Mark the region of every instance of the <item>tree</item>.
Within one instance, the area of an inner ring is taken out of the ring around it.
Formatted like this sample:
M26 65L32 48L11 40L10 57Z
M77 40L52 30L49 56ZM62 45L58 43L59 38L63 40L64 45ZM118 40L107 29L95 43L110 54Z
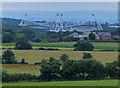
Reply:
M61 73L61 76L66 79L70 79L68 80L72 79L75 79L75 75L77 71L76 66L77 62L74 60L68 60L64 62L63 65Z
M117 68L117 65L113 63L107 63L105 68L105 72L108 77L112 78L116 78L117 80L118 76L118 72L119 72Z
M94 33L90 33L89 36L90 41L91 40L95 40L96 37Z
M83 54L83 59L88 59L92 58L92 55L89 53L83 53L84 55Z
M16 64L18 62L15 60L15 56L13 52L9 50L8 50L4 52L2 56L2 63L5 64Z
M65 54L62 54L60 58L61 61L63 62L69 59L69 56Z
M27 39L30 39L35 37L35 34L33 30L29 29L24 29L19 33L24 33Z
M77 74L79 74L78 78L83 79L88 79L86 80L91 79L101 79L105 77L104 72L104 65L100 62L95 60L89 59L82 59L78 61L77 68Z
M34 38L34 42L41 42L41 40L38 36Z
M13 41L13 35L11 33L7 32L5 32L4 34L3 32L2 41L4 43L9 43Z
M24 36L26 35L22 33L18 33L14 35L14 41L17 42L19 40L24 40L26 36Z
M40 74L41 79L50 81L50 80L59 78L59 76L61 64L59 60L55 60L54 58L50 58L49 60L42 60L41 65L40 63L41 67L40 71L41 75Z
M32 49L32 48L31 44L24 40L19 40L18 42L17 40L16 47L14 48L21 50L27 50Z
M86 40L82 40L78 42L76 42L78 43L74 45L75 49L73 50L78 51L93 51L94 47L92 44L93 43L91 43Z

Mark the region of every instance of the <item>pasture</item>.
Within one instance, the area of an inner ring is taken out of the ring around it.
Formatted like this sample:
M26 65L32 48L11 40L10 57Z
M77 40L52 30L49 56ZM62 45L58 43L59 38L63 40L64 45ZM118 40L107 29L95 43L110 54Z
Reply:
M25 82L11 83L3 83L3 86L118 86L118 80L88 80L86 81L64 81L50 82Z
M47 48L55 48L63 50L73 50L74 49L73 45L77 43L75 42L60 42L56 43L31 43L32 47L34 48L38 48L42 47ZM117 50L118 48L118 43L114 43L100 42L92 42L92 43L94 46L95 50ZM2 46L4 48L14 48L15 47L15 43L3 43Z
M30 64L35 64L33 63L39 62L43 59L49 59L50 57L54 57L55 59L59 59L62 54L67 54L69 57L69 59L78 60L79 60L83 57L83 53L85 52L87 53L91 53L93 57L93 59L95 59L103 63L103 64L111 62L115 60L117 60L118 54L118 52L112 52L108 51L110 52L96 51L55 51L41 50L11 50L14 52L16 59L16 60L20 62L22 58L23 60L23 57L26 61L27 62ZM6 50L1 51L3 52Z
M34 75L40 75L40 66L39 65L25 64L3 64L2 67L2 69L7 71L7 72L11 74L14 73L22 73L20 74L26 73Z

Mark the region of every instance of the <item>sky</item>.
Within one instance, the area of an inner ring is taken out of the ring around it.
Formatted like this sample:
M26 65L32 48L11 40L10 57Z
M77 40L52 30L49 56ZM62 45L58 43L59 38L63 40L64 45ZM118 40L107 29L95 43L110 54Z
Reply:
M32 10L47 11L73 11L88 10L102 10L117 11L118 9L118 3L116 2L3 2L2 4L2 8L3 12L5 10Z

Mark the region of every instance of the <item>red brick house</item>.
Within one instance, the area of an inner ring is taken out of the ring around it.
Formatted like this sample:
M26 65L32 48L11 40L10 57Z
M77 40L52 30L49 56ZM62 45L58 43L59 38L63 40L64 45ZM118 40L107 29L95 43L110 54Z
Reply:
M105 40L110 39L111 39L111 34L108 32L99 32L97 33L99 37Z

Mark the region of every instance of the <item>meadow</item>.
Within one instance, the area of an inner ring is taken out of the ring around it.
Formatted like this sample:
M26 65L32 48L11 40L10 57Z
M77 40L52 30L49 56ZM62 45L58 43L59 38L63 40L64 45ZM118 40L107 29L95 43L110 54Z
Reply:
M3 86L50 86L48 87L53 86L102 86L100 87L105 86L118 86L118 80L88 80L86 81L63 81L49 82L25 82L11 83L3 83Z
M74 49L73 45L77 43L75 42L59 42L57 43L31 43L32 47L35 48L45 47L46 48L55 48L63 50L73 50ZM112 43L107 42L109 43L105 42L92 42L92 43L94 46L95 50L117 50L118 48L118 43L114 43L110 42ZM4 48L14 48L15 47L15 43L3 43L2 46Z

